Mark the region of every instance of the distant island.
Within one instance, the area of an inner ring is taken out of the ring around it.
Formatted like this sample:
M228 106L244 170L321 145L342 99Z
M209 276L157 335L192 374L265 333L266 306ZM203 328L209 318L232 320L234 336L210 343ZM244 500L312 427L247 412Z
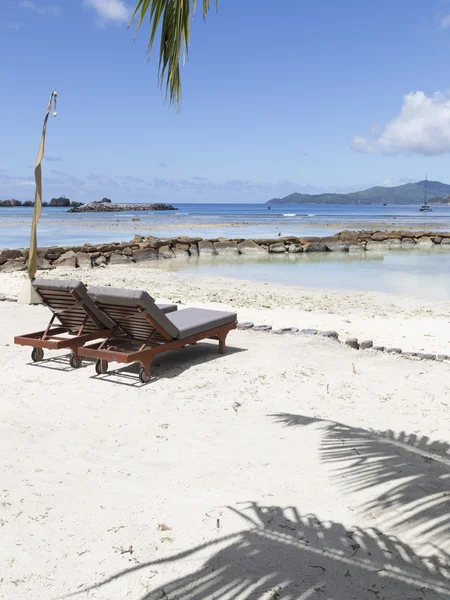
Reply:
M414 183L410 183L398 186L392 187L375 186L366 190L345 194L333 193L327 193L314 195L310 194L294 193L282 198L274 198L268 201L267 204L388 204L392 205L407 204L421 204L424 200L425 184L425 180ZM450 185L435 181L427 181L427 196L429 204L439 204L450 205Z
M41 203L43 207L66 207L70 209L66 212L113 212L136 211L179 210L171 205L162 203L146 204L113 204L111 199L106 198L86 204L79 202L72 201L68 198L63 196L58 198L52 198L50 203L46 202ZM0 200L0 207L33 207L35 202L29 201L22 202L15 199Z
M179 210L171 205L162 203L148 204L114 204L109 198L104 198L100 201L95 201L88 204L83 204L79 206L70 208L67 212L75 213L78 212L112 212L135 211L151 211L174 210Z
M79 202L72 201L64 196L57 198L53 198L48 202L43 202L42 205L44 207L77 207L83 204ZM0 200L0 207L34 207L34 201L27 201L21 202L20 200L12 199L6 200Z

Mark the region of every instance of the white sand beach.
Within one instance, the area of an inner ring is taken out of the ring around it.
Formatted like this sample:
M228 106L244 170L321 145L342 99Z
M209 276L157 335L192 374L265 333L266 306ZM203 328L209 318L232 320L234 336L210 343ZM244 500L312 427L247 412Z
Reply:
M0 597L5 598L158 599L383 599L390 600L450 598L450 362L418 361L372 351L353 351L342 344L318 337L235 331L228 336L228 353L219 356L216 343L208 342L157 358L150 384L139 384L136 369L112 368L107 375L96 377L92 362L71 370L64 352L48 353L43 363L31 364L29 349L13 345L14 335L42 329L50 316L45 307L0 302L0 366L2 377L0 440L2 475L0 514ZM233 280L194 278L138 265L91 270L56 269L50 277L82 279L86 283L145 289L160 302L238 310L239 320L275 326L337 330L341 339L356 337L403 350L448 353L450 338L450 304L364 292L325 292ZM25 274L13 273L0 276L0 295L15 300Z

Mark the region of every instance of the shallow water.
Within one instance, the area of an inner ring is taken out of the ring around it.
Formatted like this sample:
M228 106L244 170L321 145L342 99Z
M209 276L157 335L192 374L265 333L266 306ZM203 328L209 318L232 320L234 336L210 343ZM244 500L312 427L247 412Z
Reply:
M177 211L124 212L120 213L68 213L66 208L44 208L38 225L38 242L39 246L64 245L129 240L136 233L161 237L181 236L220 237L274 237L279 234L300 236L315 235L328 235L333 232L326 228L332 226L337 230L347 227L352 228L371 227L371 223L386 223L386 226L398 228L416 226L426 229L441 228L450 230L450 206L436 206L431 213L420 213L418 206L346 205L272 205L258 204L175 204ZM0 208L0 247L27 247L29 243L32 208Z
M275 255L254 259L242 256L231 258L209 257L169 260L152 264L159 268L163 268L184 274L227 277L320 289L363 290L388 293L437 300L450 300L450 249L440 247L427 250L399 250L382 253L375 252L347 253L308 253L292 255Z

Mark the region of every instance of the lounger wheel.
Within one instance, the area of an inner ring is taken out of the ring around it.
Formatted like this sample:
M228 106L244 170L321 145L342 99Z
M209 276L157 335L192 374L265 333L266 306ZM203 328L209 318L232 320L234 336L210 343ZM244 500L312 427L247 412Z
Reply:
M139 371L139 379L141 383L145 384L149 382L150 378L150 373L145 371L144 367L141 367Z
M95 364L95 368L97 375L106 374L108 370L108 361L100 359L98 359Z
M33 362L38 362L43 360L44 356L44 352L42 348L34 347L31 354L31 358Z
M69 359L70 365L72 368L76 369L80 367L81 367L82 362L82 358L74 353L72 352Z

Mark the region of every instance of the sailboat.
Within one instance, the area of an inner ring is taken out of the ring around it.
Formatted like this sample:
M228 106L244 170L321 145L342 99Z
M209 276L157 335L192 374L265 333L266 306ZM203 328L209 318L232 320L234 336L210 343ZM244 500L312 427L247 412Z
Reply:
M428 212L432 211L432 207L428 204L427 199L427 175L425 181L424 199L424 203L421 205L419 210L422 212Z

